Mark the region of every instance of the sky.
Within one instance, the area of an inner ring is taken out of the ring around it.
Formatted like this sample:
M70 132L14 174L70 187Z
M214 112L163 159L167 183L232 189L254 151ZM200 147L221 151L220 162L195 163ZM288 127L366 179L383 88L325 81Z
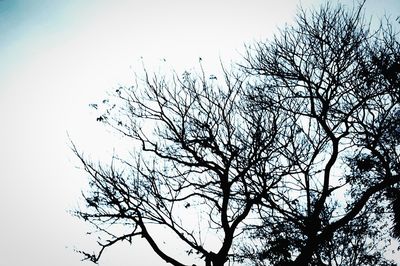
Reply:
M293 21L294 15L299 4L306 8L319 5L323 1L317 0L250 0L244 1L178 0L114 1L96 0L0 0L0 212L0 266L56 265L63 266L92 265L81 261L81 257L74 249L96 250L97 246L94 238L85 234L90 227L70 215L70 211L78 206L81 193L86 184L85 174L77 168L78 164L69 147L69 137L87 154L96 159L106 158L112 148L119 140L111 132L95 121L96 115L88 105L106 97L106 92L133 82L135 71L141 70L143 62L151 70L165 63L179 72L197 65L198 58L202 57L205 68L212 72L218 70L221 61L226 63L240 59L245 44L270 37L277 32L277 28ZM120 245L108 250L99 265L106 266L149 265L166 265L153 254L148 246L139 240L134 246ZM385 14L395 18L400 15L400 0L368 0L366 6L368 14L377 17ZM351 6L353 2L349 0L339 1Z

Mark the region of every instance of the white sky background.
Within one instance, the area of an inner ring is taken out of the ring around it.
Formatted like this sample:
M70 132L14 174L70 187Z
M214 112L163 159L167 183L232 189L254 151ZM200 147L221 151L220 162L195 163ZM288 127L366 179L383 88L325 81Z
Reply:
M150 66L157 66L165 58L168 64L180 71L197 65L201 56L206 70L217 71L220 58L227 63L240 57L239 53L244 51L243 44L268 37L286 22L291 22L299 1L293 0L202 1L198 0L148 1L57 0L0 0L0 218L0 266L56 265L63 266L92 265L80 262L81 257L73 252L74 248L98 249L95 240L85 236L87 226L66 212L77 206L81 191L86 184L85 174L73 167L78 164L68 147L67 131L80 148L95 159L110 151L114 143L107 142L111 134L95 121L96 114L87 106L104 98L106 90L113 90L121 84L128 84L133 81L135 69L141 70L140 57ZM108 250L99 264L105 266L146 265L165 265L141 241L131 247L122 245ZM385 13L394 17L400 15L400 0L368 0L367 11L371 14L380 16ZM321 0L302 0L303 6L318 5Z

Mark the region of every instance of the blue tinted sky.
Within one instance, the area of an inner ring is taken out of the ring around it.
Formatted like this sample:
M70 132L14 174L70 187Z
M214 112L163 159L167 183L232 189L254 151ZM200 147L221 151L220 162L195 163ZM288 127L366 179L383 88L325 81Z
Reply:
M105 91L133 81L135 69L141 69L141 55L146 64L152 67L159 65L166 57L167 63L179 71L196 65L200 56L208 69L215 72L219 65L219 58L226 62L239 57L245 43L271 36L278 26L291 21L300 1L292 0L273 1L253 0L246 1L150 0L146 1L64 0L0 0L0 183L0 265L15 266L42 265L57 265L64 266L89 265L79 261L80 257L73 252L74 247L96 249L95 241L85 236L86 226L69 215L66 211L75 207L85 182L84 175L74 167L77 163L68 148L67 131L83 150L94 158L101 158L117 142L103 141L113 135L95 122L95 115L87 105L104 97ZM120 246L106 253L100 265L107 266L146 265L163 265L140 241L135 248ZM376 16L386 13L396 18L400 12L400 1L392 0L371 1L367 2L368 13ZM318 5L319 0L302 0L303 6ZM351 5L352 1L338 1Z

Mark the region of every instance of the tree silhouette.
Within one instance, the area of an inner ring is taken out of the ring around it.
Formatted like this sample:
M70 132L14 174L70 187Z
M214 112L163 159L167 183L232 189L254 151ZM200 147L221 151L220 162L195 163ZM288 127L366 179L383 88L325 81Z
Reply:
M230 74L225 71L225 86L216 85L214 76L207 80L204 73L198 76L185 72L181 78L175 75L171 78L156 75L152 78L146 73L144 82L137 86L117 89L115 101L99 120L111 126L128 138L140 149L135 158L130 160L115 157L112 164L106 168L101 165L97 166L85 159L73 145L73 150L81 160L85 170L89 173L91 190L85 197L87 204L87 209L77 211L76 215L92 223L111 238L100 244L102 248L98 254L84 253L88 259L97 262L105 248L123 240L131 241L134 236L144 237L156 253L167 262L176 265L185 265L163 251L157 238L149 228L153 225L161 225L178 238L167 244L173 245L178 239L185 245L188 256L204 259L206 265L222 265L232 256L230 252L235 239L243 230L245 219L261 201L264 194L277 183L285 169L278 159L280 147L286 144L279 141L282 134L292 134L285 129L287 122L274 107L258 110L249 108L244 93L244 76ZM131 229L128 233L117 236L109 226L123 224ZM207 231L221 240L215 250L208 248L215 243L205 241Z
M74 214L93 224L101 236L99 252L93 254L81 251L86 257L96 263L105 249L120 241L132 241L136 237L144 238L160 258L173 265L190 265L201 262L207 266L225 265L227 261L255 265L392 265L382 255L390 236L389 229L394 237L400 236L400 177L399 173L400 109L400 44L389 23L372 32L362 15L363 4L349 11L328 4L315 11L300 11L295 26L285 28L272 41L260 42L248 47L244 63L234 71L223 70L223 78L203 72L166 75L144 73L144 78L131 87L122 87L116 90L112 99L103 102L109 109L96 120L113 128L132 142L132 156L128 158L114 156L111 165L91 163L72 143L73 149L88 174L90 189L84 195L86 206ZM173 254L165 246L177 246L186 252L185 256ZM159 235L157 227L175 238L168 239Z
M318 10L309 12L300 11L295 26L286 28L270 42L261 42L248 49L246 69L253 77L253 102L260 108L274 106L289 120L296 133L282 151L282 159L292 162L296 171L288 173L264 199L260 213L263 220L262 226L254 229L254 239L259 244L244 250L250 258L276 265L389 265L379 250L390 237L387 233L390 227L384 225L394 213L394 236L399 237L399 169L399 122L400 100L399 75L400 49L399 41L390 24L383 25L375 31L369 28L362 15L363 4L351 11L346 11L341 5L335 8L327 4Z

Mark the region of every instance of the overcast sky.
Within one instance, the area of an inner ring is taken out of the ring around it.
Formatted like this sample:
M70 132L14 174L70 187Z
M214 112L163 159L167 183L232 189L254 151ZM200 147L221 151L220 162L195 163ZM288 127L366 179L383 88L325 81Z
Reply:
M110 150L113 145L103 140L111 136L95 121L96 115L88 105L104 97L106 91L133 81L135 70L141 67L141 56L148 67L155 67L166 59L168 64L179 71L197 65L199 56L203 58L204 65L211 71L218 69L220 58L225 62L239 59L244 44L269 37L278 27L291 22L300 1L294 0L233 0L229 1L179 0L116 1L88 0L0 0L0 212L0 266L56 265L63 266L92 265L80 262L80 256L74 252L74 248L96 249L95 240L85 235L87 227L67 212L77 206L81 191L85 185L84 173L74 167L78 164L68 147L67 132L82 149L93 158L100 158L102 153ZM151 265L164 265L141 241L133 247L121 245L106 252L100 266ZM400 16L400 0L368 0L367 5L368 14L378 17L384 14L394 17ZM302 0L303 7L317 6L322 2L318 0ZM352 1L338 1L351 6Z

